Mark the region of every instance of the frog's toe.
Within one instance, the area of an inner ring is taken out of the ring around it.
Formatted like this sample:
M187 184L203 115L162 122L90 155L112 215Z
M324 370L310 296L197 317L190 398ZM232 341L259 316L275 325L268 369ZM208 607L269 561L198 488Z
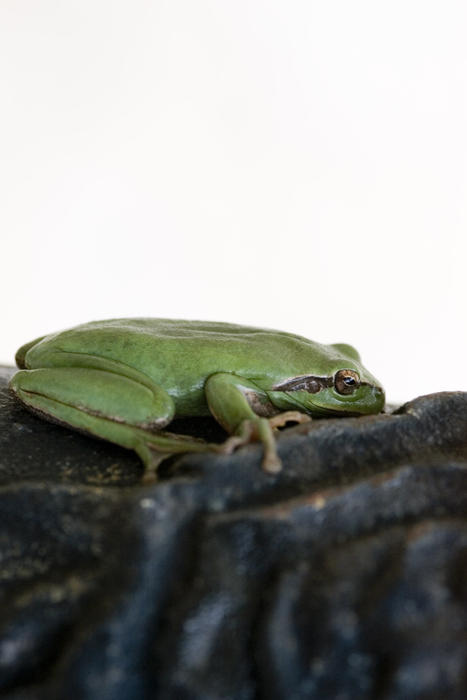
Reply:
M240 447L259 440L263 446L263 457L261 465L263 470L269 474L277 474L282 468L282 463L277 453L276 442L272 430L270 419L262 418L248 419L243 421L237 433L226 440L220 447L220 451L224 454L230 454L235 450Z
M289 422L304 423L310 422L313 419L308 415L299 411L294 411L290 410L276 415L270 418L269 421L272 428L282 427Z
M279 473L282 469L282 463L275 449L271 451L265 451L262 463L262 470L269 474L275 474Z
M232 454L236 449L253 441L255 429L254 422L251 420L244 420L241 425L240 429L238 433L229 437L225 442L220 445L219 450L222 454Z

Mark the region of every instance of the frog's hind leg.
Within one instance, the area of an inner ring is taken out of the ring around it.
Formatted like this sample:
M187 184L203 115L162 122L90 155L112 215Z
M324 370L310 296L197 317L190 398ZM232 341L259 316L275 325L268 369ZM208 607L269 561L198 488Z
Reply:
M173 419L175 409L173 400L163 388L104 370L75 367L57 367L17 371L10 383L10 388L28 408L48 419L112 442L136 451L146 466L146 480L153 479L159 463L172 454L195 451L206 451L211 448L208 444L195 438L167 434L159 432Z
M18 349L15 355L15 361L17 366L22 369L26 369L26 364L25 360L27 352L47 336L43 336L36 339L25 344Z

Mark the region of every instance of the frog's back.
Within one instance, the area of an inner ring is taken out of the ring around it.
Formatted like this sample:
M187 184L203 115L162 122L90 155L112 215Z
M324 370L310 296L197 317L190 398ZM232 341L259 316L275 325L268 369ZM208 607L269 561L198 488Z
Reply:
M303 352L305 345L316 346L313 342L285 332L220 322L141 318L132 318L92 322L45 337L28 350L26 361L28 367L38 367L51 352L72 353L107 359L127 365L144 373L161 386L168 387L194 383L198 384L211 374L223 371L240 373L244 378L274 374L281 376L282 368L289 374L295 369L300 370L296 363L303 364Z

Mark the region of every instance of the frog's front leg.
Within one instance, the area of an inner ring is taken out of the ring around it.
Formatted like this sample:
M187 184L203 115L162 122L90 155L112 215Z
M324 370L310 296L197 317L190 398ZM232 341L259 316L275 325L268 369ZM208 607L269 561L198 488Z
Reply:
M262 468L269 473L276 473L282 469L281 461L277 453L274 429L290 421L300 422L309 421L309 417L298 411L289 411L281 413L270 401L266 393L258 387L251 381L229 373L217 373L210 376L205 385L205 394L210 411L216 419L232 436L224 444L224 452L231 452L237 447L255 440L261 441L264 449Z
M205 451L211 449L207 443L191 438L158 432L171 421L174 415L174 402L165 390L151 383L145 378L144 383L110 371L78 367L52 367L18 371L11 380L10 387L21 401L29 408L52 421L61 423L136 451L146 466L145 481L153 480L159 463L172 454L195 451Z

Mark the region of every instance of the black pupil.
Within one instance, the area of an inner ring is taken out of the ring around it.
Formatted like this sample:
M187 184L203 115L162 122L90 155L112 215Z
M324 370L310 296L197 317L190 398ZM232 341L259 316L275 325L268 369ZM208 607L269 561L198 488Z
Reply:
M344 378L344 382L347 386L351 386L355 384L355 379L352 377L348 376Z

